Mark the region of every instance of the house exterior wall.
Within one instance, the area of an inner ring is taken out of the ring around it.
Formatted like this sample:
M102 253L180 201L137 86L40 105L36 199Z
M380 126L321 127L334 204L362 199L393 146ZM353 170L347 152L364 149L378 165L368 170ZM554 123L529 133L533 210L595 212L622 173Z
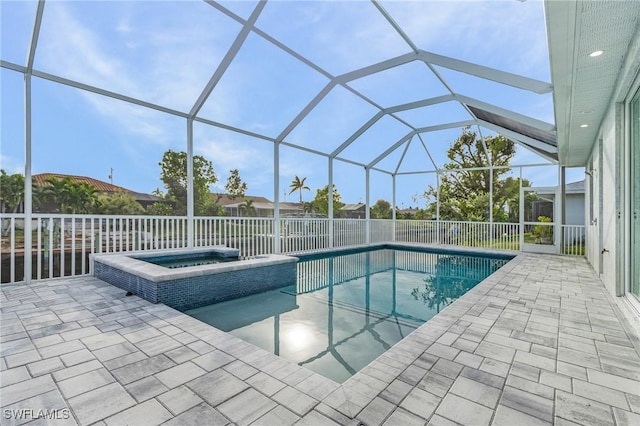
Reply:
M630 185L625 163L629 160L625 153L629 145L628 123L625 122L625 106L637 86L640 72L640 61L637 59L621 71L613 96L599 130L599 138L595 141L587 168L591 173L585 183L585 206L588 248L586 253L588 261L599 275L610 294L618 296L624 294L625 269L629 266L620 261L625 257L628 247L624 242L626 230L625 193ZM635 58L640 51L638 37L631 45L628 54Z
M617 142L624 137L624 128L619 124L623 117L624 109L614 104L607 111L601 127L599 140L595 142L591 155L591 176L587 176L587 188L585 200L585 209L593 211L592 218L587 217L587 238L589 242L589 247L587 251L587 258L611 294L616 296L618 280L622 279L619 275L616 266L618 256L622 256L622 251L617 244L617 239L622 223L617 217L617 212L621 209L620 200L616 193L616 188L620 188L623 184L622 180L625 176L618 170L616 158L617 151L623 148Z
M599 168L599 162L600 158L599 151L599 145L595 143L586 171L590 173L586 178L585 209L588 213L586 223L586 230L587 246L586 255L589 262L598 274L601 272L599 258L600 235L598 225L601 220L598 206L600 197L598 184L601 171Z
M617 141L622 135L618 134L619 129L616 123L622 118L618 116L623 110L613 108L608 114L603 131L603 144L601 165L602 169L601 177L602 181L600 186L602 193L600 208L602 212L602 225L600 229L602 233L602 244L601 251L597 254L602 257L600 261L602 266L601 277L607 288L612 294L616 294L616 259L620 254L616 243L619 223L615 212L620 208L615 189L621 187L618 183L618 170L616 161Z
M566 211L565 216L566 221L564 222L568 225L585 225L585 194L566 194L565 207Z

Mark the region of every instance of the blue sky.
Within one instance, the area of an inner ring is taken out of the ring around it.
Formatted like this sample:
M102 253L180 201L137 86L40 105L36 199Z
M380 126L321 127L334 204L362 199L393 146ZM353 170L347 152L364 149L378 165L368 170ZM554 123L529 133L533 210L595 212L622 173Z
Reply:
M47 1L33 68L188 113L242 27L239 23L202 1ZM162 186L158 164L165 149L186 150L186 120L181 118L34 77L33 82L33 173L52 172L90 176L107 181L110 169L114 168L114 183L143 193ZM550 81L543 4L538 1L388 1L380 3L420 49L539 79ZM334 76L410 52L410 48L369 1L331 2L270 1L259 17L255 26ZM201 117L276 138L329 81L327 77L252 32L201 110ZM238 168L251 193L273 199L273 143L200 123L194 124L194 151L212 161L220 181L214 190L221 190L231 168ZM325 152L338 147L379 110L339 85L286 137L285 141ZM422 61L410 63L353 81L348 85L384 108L449 93ZM439 67L435 67L455 91L553 124L552 95L536 95ZM0 73L2 96L0 166L10 172L24 171L23 75L2 67ZM24 66L37 2L1 0L0 5L2 36L0 59ZM306 177L312 191L304 194L306 200L312 199L316 189L328 184L328 159L283 145L280 162L281 200L294 176ZM410 131L408 127L390 117L383 118L342 153L346 157L366 164ZM397 114L401 119L420 127L469 118L459 104L450 102ZM346 202L365 201L365 169L336 160L334 164L334 181ZM413 198L436 180L432 175L402 175L397 178L398 206L417 205ZM446 149L460 132L459 128L423 134L423 139L437 165L446 161ZM434 168L419 140L413 139L398 170L408 172ZM371 200L392 198L390 175L371 171ZM556 185L557 167L525 170L524 175L538 185ZM230 1L221 4L245 20L255 8L255 1ZM404 151L404 145L378 164L383 169L394 171ZM513 164L540 163L544 160L520 148ZM583 179L583 170L568 171L568 182ZM298 200L296 194L285 196L288 201Z

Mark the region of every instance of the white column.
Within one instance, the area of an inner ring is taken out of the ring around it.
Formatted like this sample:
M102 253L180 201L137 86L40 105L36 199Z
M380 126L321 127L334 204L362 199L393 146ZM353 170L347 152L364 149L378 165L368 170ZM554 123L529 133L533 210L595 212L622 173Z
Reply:
M522 167L520 167L519 190L519 201L520 199L519 206L519 233L520 247L520 251L523 251L524 241L524 236L525 204L522 181Z
M493 168L491 165L489 168L490 177L489 208L489 221L490 225L489 229L490 235L489 234L490 242L490 248L493 248L494 227L493 218L493 187L494 183L493 174Z
M370 235L370 207L370 169L365 167L366 177L366 190L365 209L366 231L366 243L369 244L371 240Z
M194 247L194 192L193 177L194 179L193 170L193 119L188 117L187 122L187 247L192 248Z
M396 241L396 176L394 173L392 176L392 241Z
M274 242L274 253L278 255L281 251L281 243L280 216L279 196L280 192L279 179L279 143L275 142L274 145L274 215L274 230L273 234Z
M329 239L328 243L330 248L334 248L334 222L333 199L333 158L328 156L328 221L328 227Z
M563 226L565 222L565 212L564 214L565 206L565 168L560 165L558 167L558 182L555 199L560 201L553 204L555 209L553 221L555 223L554 228L554 240L556 247L556 253L560 255L564 243L563 238Z
M31 92L31 74L25 74L25 83L24 90L25 100L25 108L24 112L25 118L25 149L24 200L24 280L27 285L31 282L33 264L32 266L32 172L31 168L32 162L32 155L31 106L32 97ZM64 268L63 264L60 268Z
M437 193L436 216L436 224L437 228L436 232L437 238L437 243L441 245L441 237L440 214L440 172L436 170L437 186Z

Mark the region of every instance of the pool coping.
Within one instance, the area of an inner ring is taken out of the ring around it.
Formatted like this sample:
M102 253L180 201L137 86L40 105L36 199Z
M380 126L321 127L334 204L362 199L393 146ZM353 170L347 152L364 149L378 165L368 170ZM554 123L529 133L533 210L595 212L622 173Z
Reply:
M197 253L210 252L214 250L223 252L234 250L224 246L215 246L204 248L186 248L167 250L156 250L132 251L125 254L119 253L110 253L90 254L91 271L94 271L94 263L98 262L130 274L138 276L152 282L159 283L167 281L209 275L282 264L296 262L297 258L293 256L283 255L263 255L255 256L249 259L241 259L237 261L193 266L172 269L141 260L146 257L150 257L178 255L186 253Z
M582 423L586 415L601 423L634 424L640 412L640 381L630 376L632 366L640 363L640 352L633 350L630 339L638 330L625 331L612 299L585 259L563 256L522 253L341 385L167 306L151 304L137 297L124 297L122 290L90 276L39 281L27 286L2 286L3 318L2 397L8 408L68 408L78 423L148 423L197 424L205 415L226 423L247 424L256 420L261 424L336 425L446 424L502 425L519 424ZM625 372L611 355L612 351L632 363ZM588 343L594 354L583 351L579 342ZM68 394L82 384L80 395ZM178 406L185 398L193 403Z
M311 251L297 252L290 253L291 256L297 257L301 260L318 256L333 254L356 253L370 250L383 249L390 249L413 250L425 252L431 252L447 254L478 255L485 256L489 255L499 257L502 259L511 259L517 256L520 252L516 251L485 248L478 248L446 245L403 242L378 242L353 246L332 248L319 249Z
M398 355L415 352L415 348L421 339L415 339L411 337L418 334L424 337L430 337L421 344L425 348L418 352L423 353L434 342L429 339L436 340L446 332L445 325L452 326L458 318L450 318L450 314L456 310L469 309L484 296L522 260L516 251L512 259L457 299L448 305L433 317L418 327L397 343L351 377L342 383L343 386L378 361L381 357L393 353ZM450 249L446 246L425 244L418 246L424 248L437 248L443 253L464 253L498 254L505 255L505 251L472 249L459 250L457 245L455 249ZM409 243L401 243L397 245L407 248L416 247ZM412 349L405 347L410 338ZM437 326L432 323L438 322Z
M444 324L453 325L458 318L448 318L446 313L454 311L462 306L471 305L483 297L507 274L518 264L522 253L513 251L455 247L438 244L430 244L395 242L383 242L354 246L324 249L302 253L291 254L300 260L317 255L330 254L337 254L388 248L416 249L423 251L450 254L470 254L497 255L504 257L513 256L508 262L443 309L437 314L411 332L405 337L342 383L337 382L283 357L277 356L277 358L322 377L340 388L351 386L350 382L359 382L361 373L366 376L365 370L369 368L384 368L384 366L375 366L381 358L392 353L403 358L409 353L415 352L416 344L423 339L412 339L411 336L420 335L429 337L420 347L425 346L418 353L424 352L434 342L429 339L436 340L447 331L442 329ZM233 334L225 332L183 312L180 313L220 332L233 336ZM249 342L238 338L243 342L255 348L273 355L272 353ZM430 323L436 322L438 318L445 319L436 326ZM361 390L360 383L354 387ZM430 332L425 331L430 328L435 328ZM407 348L408 342L414 346Z

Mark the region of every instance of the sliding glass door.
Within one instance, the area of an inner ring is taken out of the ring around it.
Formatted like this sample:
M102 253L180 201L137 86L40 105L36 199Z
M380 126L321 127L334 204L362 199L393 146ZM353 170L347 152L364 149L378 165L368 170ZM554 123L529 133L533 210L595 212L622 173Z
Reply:
M631 194L630 204L631 224L630 247L630 266L631 270L629 292L640 300L640 88L631 101L630 110L630 122L631 126L630 151L631 156L630 173L630 184Z

